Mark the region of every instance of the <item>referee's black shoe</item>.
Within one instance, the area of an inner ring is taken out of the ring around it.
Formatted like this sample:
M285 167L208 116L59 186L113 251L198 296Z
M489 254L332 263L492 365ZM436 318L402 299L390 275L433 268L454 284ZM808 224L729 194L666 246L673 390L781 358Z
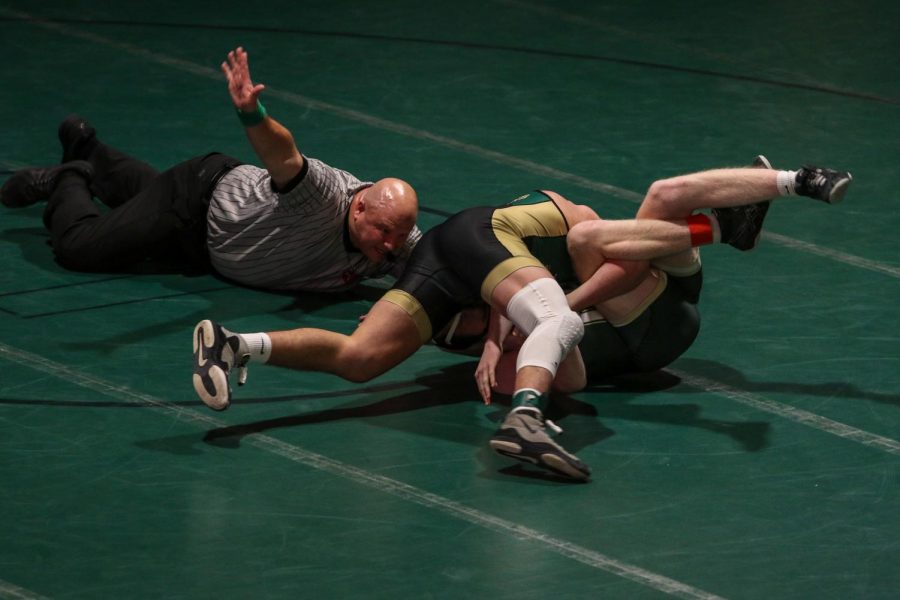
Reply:
M89 145L95 139L96 133L95 129L83 118L76 114L69 114L60 124L58 128L58 136L63 150L62 161L64 163L79 159L85 159L89 153Z
M64 163L53 167L24 169L16 172L5 182L0 190L0 202L5 206L15 208L25 207L48 199L53 191L60 176L65 172L74 171L83 177L89 182L93 176L93 167L87 161L77 160Z
M539 466L569 478L585 481L590 478L591 470L589 466L554 442L546 432L545 420L539 412L531 409L520 409L511 411L489 443L495 452L514 459Z
M246 364L249 359L249 353L242 351L240 337L211 320L203 320L194 328L193 345L194 364L193 387L200 398L209 408L220 411L227 409L231 401L231 390L228 379L231 370L236 367L240 370L239 384L243 384L246 378Z

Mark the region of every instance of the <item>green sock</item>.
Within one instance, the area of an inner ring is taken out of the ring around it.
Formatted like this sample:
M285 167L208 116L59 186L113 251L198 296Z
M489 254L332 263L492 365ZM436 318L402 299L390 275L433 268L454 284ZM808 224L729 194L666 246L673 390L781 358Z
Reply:
M539 392L538 390L531 388L523 388L515 392L512 398L512 406L513 410L523 408L536 409L542 414L548 403L549 398L548 394Z

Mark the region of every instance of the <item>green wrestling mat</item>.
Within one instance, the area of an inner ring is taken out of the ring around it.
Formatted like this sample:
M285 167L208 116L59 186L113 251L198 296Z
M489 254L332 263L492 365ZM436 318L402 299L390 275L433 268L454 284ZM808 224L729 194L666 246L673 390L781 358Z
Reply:
M773 205L761 247L747 255L723 246L704 249L703 327L696 344L666 372L592 388L556 403L563 444L595 469L591 484L572 485L497 457L486 446L506 406L482 407L472 380L475 362L427 347L395 370L366 384L254 365L228 412L214 414L196 399L190 383L192 327L204 317L241 332L312 326L349 332L389 281L338 297L277 295L236 287L214 278L155 272L80 274L55 265L41 224L41 207L0 211L0 598L116 599L281 598L895 598L900 587L900 266L897 241L900 138L900 7L890 3L597 3L503 0L446 3L330 1L247 3L0 1L4 85L0 87L0 181L16 169L59 161L56 124L71 111L87 116L103 139L161 168L213 149L255 162L230 102L219 65L233 46L244 45L269 113L291 129L302 151L367 179L404 176L419 192L423 230L464 207L504 202L537 187L556 190L613 218L630 218L653 179L719 166L747 164L759 152L786 169L809 163L848 169L855 179L844 203L834 206L792 198Z

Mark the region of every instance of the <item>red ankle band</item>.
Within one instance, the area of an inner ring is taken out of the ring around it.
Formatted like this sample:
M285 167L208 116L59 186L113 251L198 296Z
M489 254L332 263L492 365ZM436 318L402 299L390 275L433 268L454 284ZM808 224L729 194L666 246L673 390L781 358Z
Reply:
M713 230L709 217L703 214L695 214L687 217L687 223L689 228L691 239L691 246L696 247L713 243Z

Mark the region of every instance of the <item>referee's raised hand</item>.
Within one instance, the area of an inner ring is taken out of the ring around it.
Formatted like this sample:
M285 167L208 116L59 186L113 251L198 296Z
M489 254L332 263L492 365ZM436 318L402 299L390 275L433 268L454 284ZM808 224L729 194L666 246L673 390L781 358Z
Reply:
M241 47L239 47L228 53L227 60L220 65L227 79L229 92L236 108L247 113L253 113L257 107L258 96L266 87L262 84L253 84L250 75L247 52Z

